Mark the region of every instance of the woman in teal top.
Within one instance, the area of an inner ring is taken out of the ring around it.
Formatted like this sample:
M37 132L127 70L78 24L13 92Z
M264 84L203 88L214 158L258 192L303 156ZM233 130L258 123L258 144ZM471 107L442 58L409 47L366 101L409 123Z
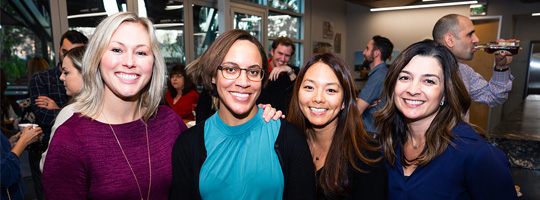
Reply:
M179 136L173 148L173 184L169 199L313 199L315 190L313 166L309 149L301 131L284 120L264 122L262 116L264 112L255 105L257 99L268 78L268 65L264 49L254 36L242 30L231 30L218 37L201 57L199 66L201 73L207 75L202 77L205 88L210 91L219 109L213 116Z

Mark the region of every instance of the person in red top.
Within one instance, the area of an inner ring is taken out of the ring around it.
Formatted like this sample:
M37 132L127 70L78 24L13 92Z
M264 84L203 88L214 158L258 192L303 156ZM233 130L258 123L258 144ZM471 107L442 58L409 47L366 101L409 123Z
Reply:
M199 97L199 94L195 90L195 86L190 78L186 74L185 70L185 66L180 64L172 67L169 72L168 90L166 93L166 98L167 102L170 106L182 119L195 120L195 117L193 113Z

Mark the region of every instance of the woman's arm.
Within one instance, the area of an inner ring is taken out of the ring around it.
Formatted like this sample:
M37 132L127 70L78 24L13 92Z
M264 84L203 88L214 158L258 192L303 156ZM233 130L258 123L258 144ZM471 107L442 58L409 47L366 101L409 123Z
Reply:
M315 199L315 173L311 155L306 139L300 129L282 119L282 127L287 128L285 133L280 132L280 134L284 140L283 142L284 148L279 148L283 157L283 161L286 165L285 166L284 175L286 179L285 182L284 199L303 199L310 200Z
M264 109L263 114L264 115L262 115L265 121L268 122L272 119L275 121L276 121L280 118L285 119L285 115L282 114L282 111L278 110L277 110L270 105L272 104L258 104L258 107L262 109Z
M169 198L170 200L183 199L201 199L198 186L198 170L192 168L193 166L197 166L197 157L201 155L194 155L201 152L193 151L197 149L197 134L204 134L202 131L197 133L197 130L202 129L200 126L204 127L204 123L199 124L201 125L196 126L181 134L176 141L173 147L172 156L172 183Z
M89 185L86 174L87 173L84 161L83 147L75 131L65 126L60 126L57 130L54 138L49 146L47 157L47 161L44 166L42 179L43 183L44 194L47 199L87 199Z
M20 135L19 139L16 145L12 148L11 152L15 153L19 158L20 156L24 150L28 145L33 143L37 141L38 137L38 135L43 133L41 128L39 127L33 128L33 125L26 127L25 127Z

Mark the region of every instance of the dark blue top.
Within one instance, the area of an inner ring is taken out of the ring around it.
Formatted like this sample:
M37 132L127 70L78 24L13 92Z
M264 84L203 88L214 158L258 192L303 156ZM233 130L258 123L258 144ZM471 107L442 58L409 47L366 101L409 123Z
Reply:
M506 200L513 199L517 199L513 181L509 168L510 165L506 156L501 150L489 144L480 136L467 124L460 122L450 131L458 137L451 139L455 146L449 145L445 152L425 166L420 166L412 173L408 179L405 179L401 161L401 147L397 146L396 153L397 157L395 167L390 167L387 161L385 163L388 169L389 177L389 199L406 199L410 200L419 199L428 199L432 200L443 199L447 200L452 199L502 199Z
M358 97L363 100L371 104L376 101L381 97L383 90L383 86L384 82L388 69L385 63L381 63L371 70L368 75L368 79L364 87L361 91ZM374 112L380 109L384 104L383 102L379 102L377 106L371 107L366 108L362 115L365 130L369 133L378 133L378 132L373 124L374 122Z
M21 173L20 161L18 157L15 153L11 152L11 145L8 139L4 135L0 130L1 140L0 146L1 152L1 163L0 161L1 168L0 172L1 188L1 194L0 199L9 199L7 195L7 190L9 190L10 198L13 200L20 200L24 199L24 195L26 192L26 190Z

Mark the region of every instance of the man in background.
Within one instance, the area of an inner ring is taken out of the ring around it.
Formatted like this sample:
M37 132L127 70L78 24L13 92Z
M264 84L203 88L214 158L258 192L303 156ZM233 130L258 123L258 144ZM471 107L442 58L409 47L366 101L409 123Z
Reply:
M68 102L69 98L66 94L65 88L63 83L59 78L62 73L61 64L63 60L65 53L71 49L76 47L85 45L89 39L78 31L70 30L62 35L58 51L60 55L60 61L57 67L51 68L37 73L32 76L29 83L30 96L32 104L32 110L35 115L37 124L42 128L44 135L41 141L35 143L40 143L29 150L29 159L36 196L39 200L44 199L41 178L41 172L39 168L39 162L41 157L41 153L47 148L52 126L54 125L54 120L60 111L61 108Z
M454 55L458 60L460 75L473 101L481 103L493 107L503 104L508 97L508 95L512 88L512 82L514 78L510 72L509 68L514 56L503 53L495 54L495 65L493 71L493 75L489 82L488 82L479 74L461 60L472 60L475 52L475 45L480 40L475 33L475 28L471 20L467 17L456 14L450 14L439 19L435 25L432 33L435 41L447 47ZM520 42L519 40L511 39L510 41ZM500 38L500 42L505 40Z
M378 132L374 125L374 112L380 109L383 104L379 103L383 90L384 79L388 71L386 60L391 56L393 49L393 45L390 40L382 36L376 35L368 43L363 53L364 57L364 66L369 66L370 70L368 74L368 79L365 85L362 89L357 99L357 106L362 116L365 131L371 134L377 134Z
M282 111L285 116L287 114L297 73L299 72L299 68L288 63L295 52L295 46L292 40L287 37L279 37L272 43L271 54L271 58L268 60L270 73L268 82L265 88L261 92L261 94L258 99L258 103L271 104L275 108Z

